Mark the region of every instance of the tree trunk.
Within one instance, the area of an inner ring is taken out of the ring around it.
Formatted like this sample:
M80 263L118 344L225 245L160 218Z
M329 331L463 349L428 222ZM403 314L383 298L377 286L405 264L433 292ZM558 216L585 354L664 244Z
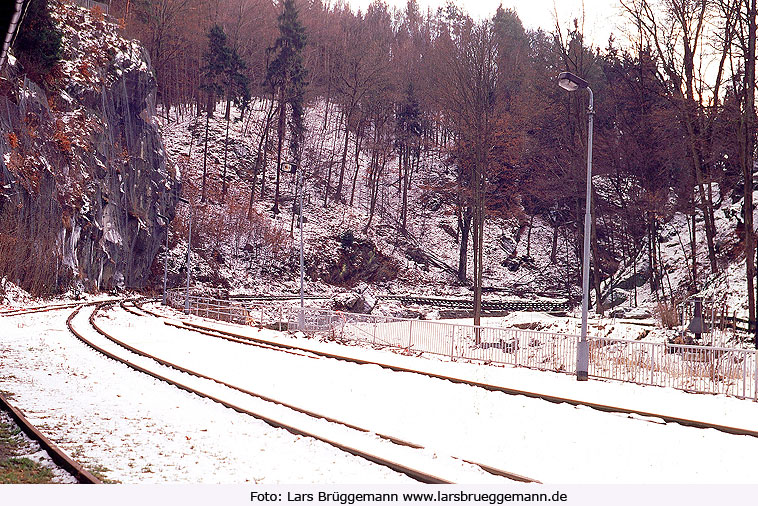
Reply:
M279 93L279 116L277 130L277 166L274 203L272 209L272 211L275 215L279 213L280 181L282 154L282 149L285 132L286 106L284 99L284 87L282 86Z
M472 217L472 210L470 206L467 206L462 208L458 217L458 222L461 240L460 241L459 255L458 272L457 278L460 283L467 283L467 274L468 241Z
M356 132L355 147L355 170L354 175L352 179L352 186L350 199L349 206L352 207L354 202L354 197L356 185L358 174L360 167L359 158L361 150L362 144L362 137L360 134L360 128L358 128Z
M222 176L222 198L223 200L227 193L227 183L226 179L227 171L227 165L228 143L229 134L230 114L231 99L227 98L226 110L225 114L226 124L226 129L224 145L224 158Z
M598 251L596 227L597 221L597 216L593 205L591 216L591 244L593 263L593 267L592 271L593 277L593 282L596 295L596 313L602 316L604 311L603 307L601 289L601 272ZM594 198L591 200L594 204Z
M349 112L345 122L345 131L344 144L343 151L341 159L340 172L338 184L335 193L334 198L336 202L342 201L342 190L344 178L349 140L349 124L350 114Z
M530 257L530 248L531 236L533 225L534 215L533 213L530 217L529 226L527 236L527 241L526 258Z
M556 222L553 227L553 234L550 259L551 264L555 264L557 260L557 254L558 232L558 226Z
M204 149L203 162L202 183L202 187L201 202L205 202L206 198L207 165L208 138L209 134L209 119L212 115L212 111L211 100L209 99L208 109L206 115L205 136Z
M745 163L743 171L744 181L745 242L746 269L749 313L748 318L750 322L754 322L756 317L754 280L755 276L754 252L755 244L753 226L753 179L755 136L755 87L756 29L756 0L750 0L748 15L748 49L745 61L745 81L746 95L744 108L745 114ZM758 348L758 326L756 324L755 347Z

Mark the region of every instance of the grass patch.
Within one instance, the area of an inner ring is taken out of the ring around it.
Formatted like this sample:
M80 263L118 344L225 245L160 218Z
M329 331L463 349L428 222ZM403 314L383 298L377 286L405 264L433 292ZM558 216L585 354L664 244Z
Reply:
M52 482L52 471L27 458L19 458L13 457L0 461L0 484L44 484Z
M104 466L100 465L96 465L89 468L88 467L88 471L93 475L99 479L105 484L118 484L122 482L116 480L112 480L105 477L104 473L105 473L111 470Z

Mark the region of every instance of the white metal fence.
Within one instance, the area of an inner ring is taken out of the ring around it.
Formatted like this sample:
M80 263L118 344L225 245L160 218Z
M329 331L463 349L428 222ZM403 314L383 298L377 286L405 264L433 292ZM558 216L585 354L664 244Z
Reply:
M94 0L70 0L74 3L80 6L85 8L90 9L97 7L101 9L103 13L107 15L110 14L110 2L107 3L103 2L99 2Z
M287 303L263 303L223 299L199 295L190 295L190 314L226 322L292 331L301 330L307 333L337 340L365 343L375 347L391 347L409 355L424 353L447 357L453 360L471 360L573 374L576 370L576 352L579 336L509 328L488 327L350 313L313 308L303 308ZM756 400L758 385L755 350L710 347L588 337L590 353L589 375L593 377L666 387L701 393L717 393ZM185 308L186 294L185 290L170 290L167 298L169 305L181 309Z

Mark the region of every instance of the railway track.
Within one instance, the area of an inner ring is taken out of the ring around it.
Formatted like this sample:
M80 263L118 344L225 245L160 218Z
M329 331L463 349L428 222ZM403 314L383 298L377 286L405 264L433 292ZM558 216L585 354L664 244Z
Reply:
M114 337L97 325L97 312L104 307L116 305L112 302L98 305L89 316L90 326L99 334L110 342L131 353L159 364L160 368L146 367L96 344L73 325L72 321L82 308L77 308L67 320L68 329L80 340L98 352L135 370L171 384L181 389L214 401L238 412L249 415L270 425L300 436L314 438L350 454L360 457L408 476L420 482L442 484L455 481L429 472L417 465L403 463L401 459L393 457L397 452L413 452L423 450L422 446L390 435L377 433L364 428L270 398L219 380L162 359L140 350ZM187 378L213 383L235 392L297 413L313 420L323 420L332 425L339 425L342 429L363 435L380 438L385 444L391 446L392 450L388 452L386 447L379 450L362 448L357 445L342 443L327 432L299 427L292 424L283 422L267 414L252 410L201 390L196 383L189 382ZM538 480L467 460L457 459L494 475L521 482L539 482ZM122 301L121 307L133 314L140 314L130 306L131 302ZM169 374L159 368L170 369L182 374L184 379L178 379L176 374ZM420 455L412 455L410 460L416 461ZM138 305L132 306L147 312Z
M515 311L538 312L563 312L569 310L568 302L536 301L517 300L507 301L490 301L482 300L482 311ZM385 295L377 297L380 299L391 300L397 300L405 304L431 305L431 306L454 309L473 309L473 302L471 299L457 298L450 298L428 297L405 295Z
M49 439L25 417L21 410L12 405L4 395L0 392L0 409L7 412L22 431L31 439L37 442L43 450L45 450L55 464L73 476L81 484L101 484L101 480L85 469L82 465L75 461Z
M0 311L0 316L15 316L29 314L75 308L79 306L90 306L98 304L101 300L97 302L90 302L86 303L80 302L76 302L60 304L55 304L45 305L27 308L4 310L6 311Z
M552 313L559 312L564 312L570 309L568 302L514 300L508 301L490 301L482 300L482 311L511 311L544 312ZM406 295L377 295L377 300L396 300L406 304L425 305L449 309L473 309L473 300L463 298L449 298ZM241 301L274 301L299 299L299 295L291 295L232 296L229 299ZM309 300L328 300L330 297L310 295L303 298Z
M416 374L480 388L491 391L543 400L553 403L587 407L602 412L623 414L653 421L661 420L666 423L674 423L684 426L705 429L712 429L729 434L742 435L758 438L758 430L742 428L659 413L627 408L546 394L538 392L512 388L463 378L407 368L392 363L360 359L346 355L316 350L309 347L285 343L258 337L251 336L185 321L178 323L172 323L163 316L142 307L143 303L135 301L134 306L148 314L163 319L165 324L221 338L229 338L250 344L277 348L289 351L307 352L318 356L365 365L374 365L395 371Z

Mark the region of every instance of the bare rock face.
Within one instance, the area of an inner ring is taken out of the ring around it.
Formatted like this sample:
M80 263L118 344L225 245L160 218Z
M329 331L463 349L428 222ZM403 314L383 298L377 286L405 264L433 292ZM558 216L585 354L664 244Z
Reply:
M336 295L332 298L331 305L332 309L346 312L370 314L376 305L377 300L366 283L361 283L351 291L340 293Z
M175 175L168 167L155 116L156 83L145 51L135 42L120 38L114 26L85 9L61 3L54 16L63 33L64 58L53 70L41 87L27 79L19 65L9 67L10 79L0 86L0 183L0 226L16 237L15 241L0 235L0 274L37 293L55 293L75 281L88 289L139 288L146 283L151 264L165 236L165 223L158 215L173 219L178 186Z

